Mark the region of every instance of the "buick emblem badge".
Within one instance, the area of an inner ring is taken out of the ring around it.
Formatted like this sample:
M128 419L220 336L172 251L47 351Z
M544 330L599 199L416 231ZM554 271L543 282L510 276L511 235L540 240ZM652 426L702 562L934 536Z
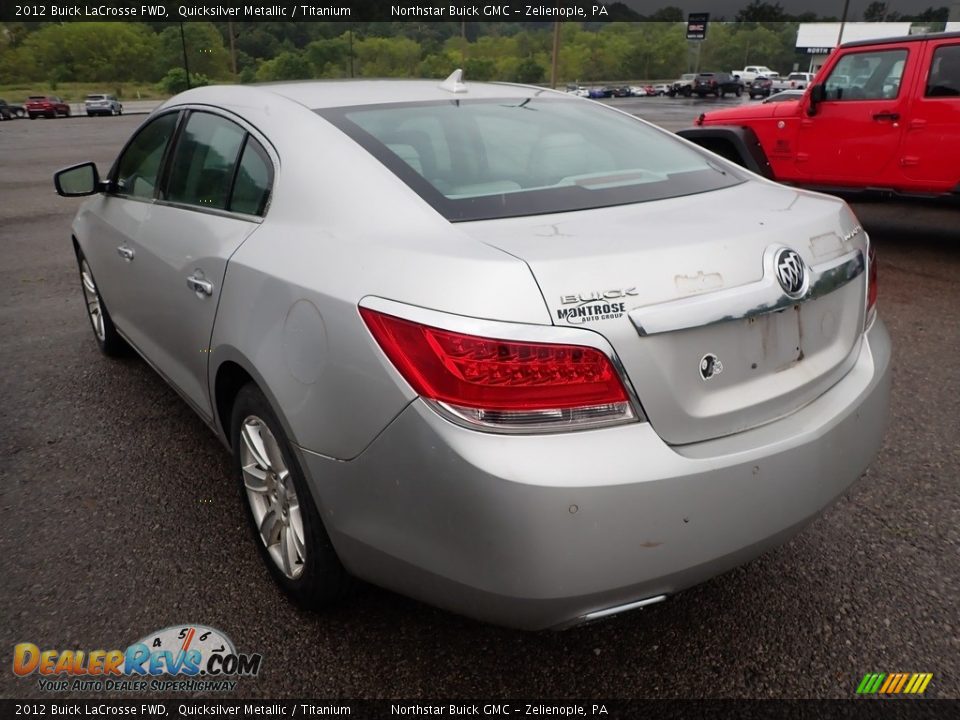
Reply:
M806 288L806 270L802 259L797 252L789 248L780 248L774 258L774 267L778 282L787 296L793 299L799 298L805 294Z

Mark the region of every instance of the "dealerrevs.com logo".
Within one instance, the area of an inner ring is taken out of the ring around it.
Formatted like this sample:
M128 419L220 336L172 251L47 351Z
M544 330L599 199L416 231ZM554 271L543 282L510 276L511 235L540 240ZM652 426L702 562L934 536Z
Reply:
M165 628L150 634L122 650L74 650L42 649L35 644L27 642L17 644L14 649L13 672L20 677L37 676L38 689L45 691L163 692L234 691L240 677L254 677L260 672L263 655L238 653L227 635L217 629L195 624L185 624Z

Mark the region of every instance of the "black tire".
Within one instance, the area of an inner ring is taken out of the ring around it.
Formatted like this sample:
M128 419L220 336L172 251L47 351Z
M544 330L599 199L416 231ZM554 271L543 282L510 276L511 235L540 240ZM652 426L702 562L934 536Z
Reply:
M15 110L15 114L17 118L23 118L27 115L26 114L25 110L21 109Z
M37 117L37 115L33 113L29 113L29 119L31 120L35 120Z
M743 90L742 88L738 86L735 90L735 96L737 97L741 97L742 95Z
M261 558L276 582L298 606L310 609L320 609L341 601L350 594L355 582L340 562L326 531L309 488L281 425L264 394L254 383L248 383L237 393L230 420L230 437L233 450L235 474L238 480L246 517ZM243 474L241 448L243 441L240 434L244 424L250 418L255 418L265 425L276 440L295 490L303 525L305 550L300 575L295 578L287 577L271 556L255 522L251 503L248 499Z
M81 251L78 249L76 253L81 282L81 289L84 294L85 304L85 309L93 331L95 340L101 352L105 355L111 357L122 357L129 353L129 346L117 331L107 308L99 294L93 274ZM97 325L94 315L90 310L90 301L84 277L85 268L93 285L93 292L96 296L103 324L102 338L98 331Z
M716 90L716 96L719 100L719 98L723 98L725 95L725 90L721 87L718 86Z

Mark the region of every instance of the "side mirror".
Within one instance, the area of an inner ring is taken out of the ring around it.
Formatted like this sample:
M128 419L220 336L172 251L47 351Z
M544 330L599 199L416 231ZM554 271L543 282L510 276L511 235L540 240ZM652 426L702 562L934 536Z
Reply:
M54 181L56 190L59 195L66 197L87 196L100 192L102 188L98 171L95 162L86 162L57 171L54 175Z
M825 100L826 96L825 87L821 84L817 84L810 87L809 100L807 111L808 116L814 116L816 113L816 109L817 105Z

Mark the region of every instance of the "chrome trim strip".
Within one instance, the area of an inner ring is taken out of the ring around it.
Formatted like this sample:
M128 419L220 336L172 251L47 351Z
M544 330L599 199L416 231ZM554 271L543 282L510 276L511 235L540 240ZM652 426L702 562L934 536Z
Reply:
M667 595L657 595L649 598L585 614L578 618L579 621L585 622L602 618L661 602L667 599Z
M760 281L723 290L636 308L627 313L640 337L710 325L729 321L747 319L780 311L800 303L815 299L830 293L861 275L865 269L864 252L859 249L815 266L807 268L809 279L806 292L798 298L791 298L784 292L776 278L773 260L777 252L786 246L776 245L766 249L763 259L764 275Z
M582 345L594 348L604 353L611 362L627 392L628 399L634 415L632 419L618 420L616 424L648 421L638 396L617 354L605 337L594 331L581 328L509 322L475 318L447 313L370 295L359 300L358 306L434 327L462 333L511 341ZM487 427L467 423L464 419L450 412L442 412L442 416L465 427L490 432L500 432ZM568 428L563 431L594 430L595 426L574 429ZM426 401L435 410L439 411L438 404Z

